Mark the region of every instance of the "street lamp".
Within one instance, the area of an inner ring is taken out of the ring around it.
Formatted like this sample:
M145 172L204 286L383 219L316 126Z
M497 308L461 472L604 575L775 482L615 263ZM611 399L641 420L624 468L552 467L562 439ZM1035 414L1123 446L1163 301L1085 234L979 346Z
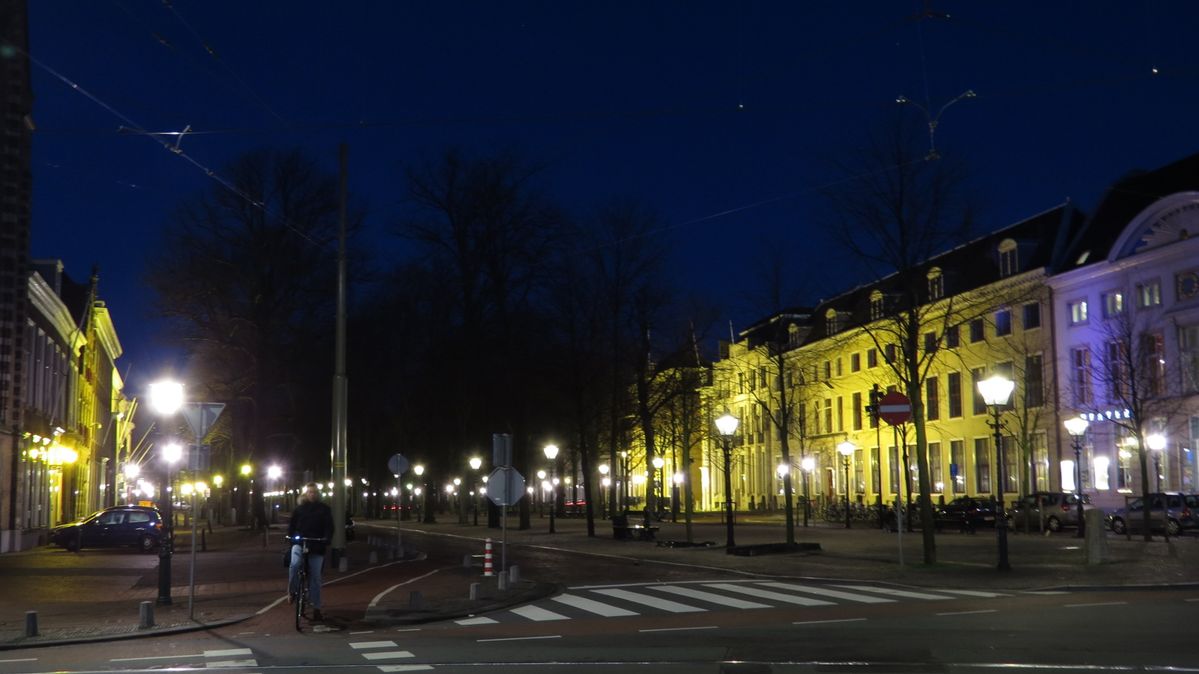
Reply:
M1075 456L1075 471L1077 519L1077 537L1084 537L1084 521L1081 466L1081 444L1089 423L1086 419L1081 416L1077 416L1063 421L1064 425L1072 440L1072 445Z
M808 456L801 459L801 466L804 476L803 486L804 500L804 527L809 527L810 509L809 486L809 478L815 467L815 458Z
M657 488L655 493L656 499L656 505L655 509L658 511L660 520L662 508L661 501L664 497L664 478L663 469L665 462L663 457L659 455L652 458L652 464L657 472L655 479Z
M171 566L173 534L173 513L170 490L170 465L181 458L182 448L176 443L170 443L163 447L164 470L164 483L160 492L163 503L163 517L166 523L166 529L159 543L159 558L158 573L159 591L156 603L162 605L171 605ZM148 391L149 403L152 410L161 417L170 417L177 413L184 403L184 391L181 383L169 380L161 380L150 384Z
M968 89L942 106L933 116L929 110L905 96L901 95L896 97L896 103L903 105L910 105L920 110L925 116L929 131L930 143L930 149L925 158L927 160L934 160L940 157L935 145L935 134L940 118L947 108L964 99L971 99L976 97L975 91Z
M606 504L603 500L607 498L607 492L613 483L609 476L610 466L606 463L601 463L598 467L598 471L601 476L600 480L602 489L600 490L601 504L601 513L606 513Z
M1156 492L1160 494L1162 490L1161 481L1161 469L1160 465L1161 455L1167 443L1165 436L1159 433L1155 433L1146 437L1146 446L1153 452L1156 480Z
M845 529L851 528L850 510L849 503L849 476L850 458L856 449L856 445L848 441L843 441L837 445L837 451L843 456L844 476L844 498L845 520Z
M738 428L739 422L738 418L727 412L714 421L722 440L726 521L726 551L731 552L735 545L734 539L733 506L731 486L731 441Z
M791 466L786 463L779 463L776 467L776 473L780 481L785 482L790 473ZM784 506L785 510L790 504L785 502ZM786 499L786 490L784 487L784 499Z
M474 471L476 476L474 482L474 493L472 497L473 522L474 526L478 526L478 503L479 491L478 472L482 464L482 458L475 456L469 459L468 463L472 471Z
M133 488L136 484L136 480L140 472L140 468L139 464L130 462L125 464L123 471L125 477L126 497L126 501L131 504L133 503Z
M994 375L989 378L978 382L977 386L985 404L991 408L993 421L989 422L994 431L996 450L996 478L995 497L997 502L996 523L998 546L998 571L1010 571L1007 544L1007 525L1003 498L1004 478L1004 452L1001 432L1003 427L1000 417L1002 411L1002 407L1006 406L1014 388L1014 382L1000 375Z
M553 477L556 466L556 459L560 450L555 444L547 444L543 449L543 453L549 462L550 468L551 501L550 506L550 512L549 533L555 533L555 522L556 496L557 490L554 484Z

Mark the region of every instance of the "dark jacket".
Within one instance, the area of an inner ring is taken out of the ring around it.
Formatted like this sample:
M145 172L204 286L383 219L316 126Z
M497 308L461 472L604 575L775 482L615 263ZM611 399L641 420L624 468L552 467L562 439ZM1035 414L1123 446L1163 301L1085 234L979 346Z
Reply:
M305 501L295 508L292 513L288 529L288 538L298 535L309 538L321 538L327 541L332 539L334 528L331 508L326 504L320 501L312 502ZM309 542L310 554L324 554L326 547L325 542Z

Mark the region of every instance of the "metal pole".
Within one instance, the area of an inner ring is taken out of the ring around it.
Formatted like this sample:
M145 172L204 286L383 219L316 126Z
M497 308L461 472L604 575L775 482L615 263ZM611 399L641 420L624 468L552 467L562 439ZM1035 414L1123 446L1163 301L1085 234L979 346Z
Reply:
M403 494L401 482L402 473L396 475L396 488L397 494L396 511L397 553L402 555L402 543L400 527L401 527L401 513L403 510Z
M997 570L1006 571L1010 570L1007 541L1007 527L1003 501L1004 455L1001 430L1000 411L999 406L995 405L992 409L994 418L993 425L996 445L997 469L996 474L997 478L995 491L997 504L996 521L998 548L998 561Z
M344 143L339 146L340 187L339 241L336 298L335 353L335 367L333 385L333 440L331 454L333 493L332 509L334 522L332 559L336 561L345 550L346 489L345 485L347 452L347 408L348 382L346 372L346 304L347 282L346 259L347 197L347 147Z
M555 528L555 516L557 489L554 483L555 471L554 461L551 462L549 474L550 494L550 502L549 533L556 533Z
M165 526L163 534L159 541L158 592L156 603L160 605L168 605L172 604L171 595L171 570L173 527L173 512L171 500L171 495L168 490L170 485L170 463L164 460L165 468L165 474L163 486L160 492L164 507L162 512Z
M850 460L848 455L846 455L843 462L844 468L844 495L845 517L845 529L851 529L851 523L849 503L849 474Z
M1083 500L1083 488L1081 474L1081 436L1073 436L1073 447L1075 455L1076 481L1077 532L1076 537L1082 538L1085 534L1084 529L1085 525L1084 521Z
M197 520L196 499L196 492L193 484L192 499L190 557L189 586L188 608L189 619L194 619L195 574L196 560L196 524Z
M805 528L809 527L810 508L809 487L809 477L808 473L805 469L803 472L803 488L804 502L803 525Z
M733 509L733 503L731 497L731 450L728 437L724 437L723 442L724 474L725 502L726 518L726 551L731 551L735 545L734 538Z

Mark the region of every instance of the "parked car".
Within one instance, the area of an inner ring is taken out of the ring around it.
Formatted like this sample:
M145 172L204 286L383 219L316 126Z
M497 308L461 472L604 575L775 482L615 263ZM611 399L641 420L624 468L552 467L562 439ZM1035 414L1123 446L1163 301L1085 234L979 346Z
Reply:
M56 526L50 531L50 542L71 551L84 547L136 547L143 552L150 552L157 548L163 528L163 521L157 508L141 506L116 506L104 509L75 522Z
M934 515L936 528L957 527L971 530L980 526L993 527L996 523L996 512L995 503L991 500L965 496L953 499L949 503L935 507Z
M1012 524L1019 528L1034 531L1040 529L1042 518L1044 523L1044 529L1055 533L1063 527L1078 527L1078 499L1074 493L1058 492L1033 492L1018 501L1009 514ZM1094 509L1089 495L1083 494L1082 499L1084 515L1086 511Z
M1199 495L1173 492L1147 494L1147 497L1132 499L1125 508L1120 508L1113 512L1110 521L1112 531L1120 535L1127 531L1143 532L1144 520L1144 503L1147 498L1150 505L1151 531L1160 531L1165 530L1168 535L1176 535L1185 530L1199 529ZM1165 506L1163 518L1163 501Z

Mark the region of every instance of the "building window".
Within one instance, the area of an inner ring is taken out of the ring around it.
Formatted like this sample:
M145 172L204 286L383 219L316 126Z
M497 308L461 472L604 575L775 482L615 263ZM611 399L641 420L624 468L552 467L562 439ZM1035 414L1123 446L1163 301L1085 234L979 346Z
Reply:
M870 298L870 316L871 320L877 320L882 318L885 313L885 305L884 298L881 292L876 290L877 291L872 292Z
M1125 365L1127 352L1123 342L1118 340L1113 340L1106 343L1106 357L1104 377L1107 381L1109 401L1116 402L1124 400L1127 387L1125 376L1126 369Z
M826 322L826 332L829 337L838 333L840 328L838 317L838 313L833 309L830 308L825 314Z
M1014 493L1019 491L1019 451L1016 449L1015 436L1002 436L1003 456L1003 491L1006 493Z
M1087 322L1088 315L1087 302L1084 298L1076 301L1067 303L1067 307L1070 323L1072 325L1083 324Z
M1023 317L1023 330L1029 330L1041 327L1041 312L1039 303L1034 302L1023 305L1022 309Z
M1090 351L1086 347L1071 349L1071 384L1074 406L1079 407L1090 405L1092 401Z
M741 394L745 393L745 389L744 372L738 372L737 375L738 386L737 384L738 393Z
M942 298L944 293L944 281L941 269L935 267L928 272L928 291L930 301L934 301Z
M927 353L934 353L937 349L938 342L936 334L933 332L924 333L924 348Z
M1161 294L1160 281L1156 279L1137 284L1137 299L1139 308L1147 308L1161 305Z
M823 373L825 382L831 380L831 362L827 360L823 362Z
M964 444L963 440L951 440L950 445L951 455L950 472L952 491L956 494L962 494L966 492L965 469Z
M1044 403L1044 382L1042 354L1026 355L1024 373L1024 381L1025 403L1027 407L1041 407Z
M871 347L867 352L867 368L875 368L878 364L878 359L877 348Z
M833 430L833 422L832 399L827 397L824 401L824 428L826 433L831 433Z
M839 355L835 361L835 376L840 377L843 375L843 366L842 359Z
M1185 391L1191 392L1199 390L1199 326L1178 327L1179 352L1181 375L1181 383Z
M960 345L959 325L954 325L947 328L944 337L946 347L951 349L956 348Z
M974 438L974 455L976 486L976 492L983 494L991 492L990 460L990 453L989 438Z
M1018 247L1015 240L1007 239L1000 243L998 250L999 256L1000 277L1005 278L1019 272L1018 262Z
M892 343L885 346L885 359L888 364L894 364L896 361L897 349L896 345Z
M878 428L879 424L879 419L878 414L876 409L874 412L868 415L869 425L870 428ZM868 392L867 396L871 395Z
M961 374L957 372L950 372L947 376L948 410L948 414L950 418L958 418L962 417L963 413L961 391Z
M871 466L872 468L870 476L871 482L871 491L876 494L880 494L880 486L879 482L880 478L880 448L876 447L871 449Z
M970 343L975 343L983 341L984 337L984 321L981 319L974 319L969 323Z
M801 333L799 327L793 324L788 327L788 345L791 347L795 347L800 345L801 337Z
M925 382L926 386L926 406L927 420L934 421L939 418L939 402L938 377L928 377Z
M1148 394L1155 396L1161 396L1165 394L1165 386L1166 378L1165 365L1164 341L1161 334L1147 334L1141 336L1142 347L1141 348L1142 354L1146 361L1144 368L1148 376Z
M861 367L861 363L860 354L855 352L850 357L850 366L851 372L856 372L860 371Z
M853 409L852 412L852 423L854 431L862 430L862 414L863 410L862 403L862 396L860 392L856 392L852 394L851 403Z
M1049 460L1046 434L1042 432L1032 434L1032 456L1033 460L1032 467L1035 489L1039 491L1048 491L1050 487L1049 482Z
M844 419L843 400L843 396L837 396L836 401L837 431L840 432L844 431Z
M943 493L944 489L944 485L942 469L942 463L941 446L939 442L930 442L928 445L928 456L931 486L932 493Z
M1105 318L1111 318L1119 315L1123 313L1124 309L1123 295L1122 291L1111 291L1102 295L1103 303L1103 312Z
M984 368L971 369L971 387L973 405L972 406L972 412L976 415L986 413L987 410L985 402L978 388L978 383L984 379Z
M864 471L865 465L863 459L864 451L860 449L854 453L854 473L856 493L862 494L865 493L865 488Z
M1012 318L1010 309L1003 309L995 312L995 327L997 336L1006 336L1011 334L1012 330Z

